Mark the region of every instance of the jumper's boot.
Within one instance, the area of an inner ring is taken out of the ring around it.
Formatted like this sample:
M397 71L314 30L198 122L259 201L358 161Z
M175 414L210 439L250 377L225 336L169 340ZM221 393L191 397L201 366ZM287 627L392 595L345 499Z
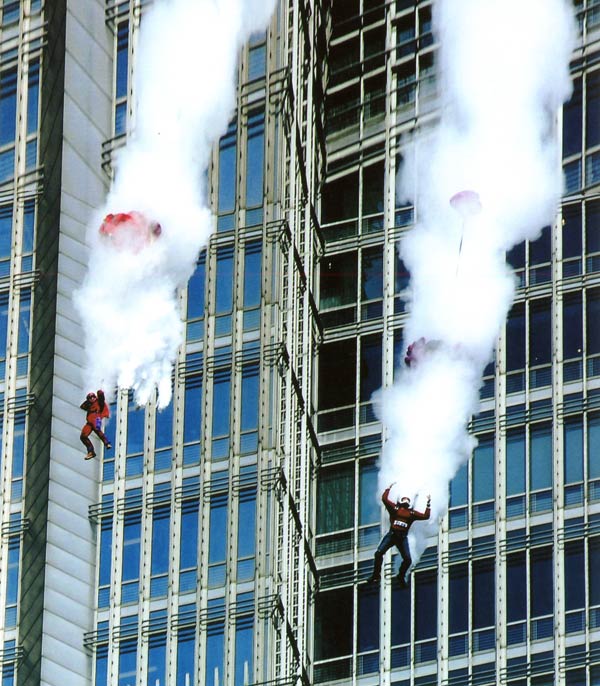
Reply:
M376 583L380 581L381 577L381 571L383 556L379 551L376 551L374 558L374 565L373 570L371 576L367 579L367 583Z

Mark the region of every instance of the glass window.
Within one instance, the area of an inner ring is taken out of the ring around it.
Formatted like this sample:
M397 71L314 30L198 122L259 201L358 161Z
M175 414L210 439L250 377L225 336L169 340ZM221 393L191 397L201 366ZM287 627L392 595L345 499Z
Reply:
M127 426L127 454L133 454L142 453L144 448L145 409L137 407L132 395L134 394L130 393L128 403Z
M17 79L17 68L0 73L0 146L6 145L14 142L16 130Z
M24 216L23 239L22 247L23 253L29 253L33 251L34 247L35 214L35 205L33 201L26 201L24 208Z
M187 320L204 317L205 297L205 278L206 256L206 251L203 251L200 256L194 272L188 283Z
M415 640L431 639L437 635L437 570L433 571L414 573L415 607Z
M581 152L582 146L582 80L579 76L578 78L573 79L573 92L571 98L563 107L563 157L567 157L574 154Z
M567 259L581 256L582 252L582 228L581 205L568 205L563 208L562 233L562 250L563 258Z
M218 197L218 209L219 213L224 213L231 212L235 209L236 189L237 149L236 143L237 133L237 121L235 120L229 124L227 132L221 139L219 145L219 174Z
M256 430L258 426L259 408L259 368L258 364L244 366L242 373L241 406L241 432Z
M16 607L18 603L19 593L19 579L20 575L19 571L20 559L20 542L18 537L9 537L7 568L6 589L6 603L5 624L6 628L14 628L17 623L17 618Z
M519 270L524 268L526 260L526 242L522 242L515 245L507 254L506 259L509 265L515 270ZM516 305L519 307L521 305Z
M246 198L246 207L254 207L263 205L264 152L264 134L265 122L264 111L253 111L248 115L247 141Z
M594 355L600 353L600 289L595 289L588 292L586 318L587 323L586 328L586 345L587 355Z
M262 44L250 47L248 61L248 80L252 81L265 76L266 68L266 43L262 43Z
M115 98L127 97L128 69L128 23L124 22L118 25L117 34L117 48L116 63L115 86Z
M531 429L530 436L530 488L533 490L548 488L552 488L552 431L550 425L535 426Z
M12 237L12 218L13 214L11 205L7 205L0 207L0 260L5 260L10 259L11 255ZM8 264L5 270L3 268L3 275L8 275Z
M565 544L564 560L565 564L565 608L567 611L585 607L585 562L583 541L573 541Z
M206 686L218 686L224 683L224 672L223 668L224 652L224 627L222 622L215 622L208 624L206 644L206 663L205 682Z
M474 560L472 570L472 614L473 630L495 625L495 564L494 559Z
M363 216L383 212L384 208L383 204L384 198L384 163L382 162L365 167L362 172L363 176L362 199L362 212Z
M586 224L585 231L586 253L595 253L600 252L600 201L592 201L587 203L586 204ZM579 217L579 221L581 222L581 217Z
M26 421L26 417L24 413L18 413L15 418L13 433L12 477L13 481L19 480L23 478L24 471L25 453Z
M235 640L235 686L244 686L253 683L253 655L254 625L253 616L248 617L240 617L236 619Z
M261 297L261 274L262 252L262 243L259 241L245 243L244 254L244 309L253 308L260 305Z
M18 22L20 17L20 4L19 0L4 0L2 8L2 26L6 26L14 22Z
M378 469L376 463L361 461L359 469L359 525L364 525L379 522L380 518L380 500L376 497L377 491L377 481Z
M30 325L31 303L31 292L29 289L21 290L19 312L18 344L17 351L19 355L28 353L30 344Z
M214 374L213 389L213 411L212 432L213 438L229 435L230 427L230 403L231 381L231 370L222 370Z
M397 611L391 613L391 645L395 646L409 643L411 639L411 626L412 622L408 620L411 616L411 593L401 588L397 585L393 583L392 588L392 607L397 608Z
M127 102L128 80L128 22L123 22L118 26L117 33L117 50L115 64L115 97L117 101L115 107L115 133L117 136L125 133L127 125Z
M148 655L147 682L147 686L166 686L166 634L160 634L156 635L151 635L149 640Z
M525 366L525 318L523 304L515 304L511 310L507 321L506 330L507 339L506 350L506 366L508 372L523 369Z
M469 585L467 564L459 564L450 566L449 583L449 630L451 634L465 632L468 630L468 609L469 605L468 600Z
M507 495L513 495L522 493L526 491L525 476L525 434L523 430L517 430L508 432L506 442L506 456L507 464L506 487Z
M315 598L315 643L314 650L315 660L328 659L351 654L352 650L353 618L353 587L347 587L328 591L320 592Z
M588 566L589 602L590 606L596 606L600 605L600 575L597 573L600 568L600 537L594 536L589 539L588 550Z
M507 575L506 588L511 590L506 594L507 610L507 619L509 622L525 620L527 611L527 592L526 561L524 551L507 556Z
M319 352L319 373L318 386L319 410L334 408L354 404L356 399L356 338L322 345Z
M320 304L322 308L333 308L355 303L357 298L357 251L328 256L321 260L320 271Z
M534 366L545 364L550 364L552 347L551 342L551 313L550 302L545 300L539 300L531 303L530 312L529 346L530 356L530 365Z
M600 122L600 70L596 70L587 74L586 107L586 145L587 149L600 144L600 127L597 122Z
M185 384L185 389L184 393L185 397L183 429L184 437L184 443L196 442L200 440L201 435L202 387L202 376L186 377Z
M180 567L180 569L192 569L197 567L198 535L199 503L197 499L190 501L184 501L182 508L181 519Z
M156 410L155 433L155 449L159 450L168 447L172 445L173 425L173 401L171 400L170 404L162 410Z
M169 506L162 506L155 509L152 516L152 544L151 567L151 574L154 576L168 573L170 553L170 541L169 537L170 523L170 510Z
M581 418L569 419L564 426L564 458L565 480L566 484L583 481L583 423Z
M108 645L98 645L96 649L95 679L94 686L108 686Z
M582 355L583 347L583 335L582 302L581 292L565 294L563 302L563 358L568 359L579 357Z
M36 134L38 127L39 93L39 62L35 61L29 64L28 79L28 90L27 113L27 134Z
M326 183L323 188L321 206L323 224L340 221L358 216L358 172L354 172L340 178Z
M400 255L398 245L394 251L395 257L395 288L394 292L398 294L402 293L408 286L410 281L410 273Z
M542 229L541 235L535 240L529 243L529 261L531 265L537 265L547 263L551 261L551 226L547 226Z
M352 527L354 522L354 464L347 464L339 466L320 469L317 485L317 535Z
M122 582L139 579L140 561L141 531L141 513L138 511L126 513L124 521Z
M369 400L374 392L382 387L382 345L381 334L361 337L361 348L360 371L361 378L360 393L360 401L365 402Z
M256 520L256 490L245 490L240 493L238 523L238 542L237 551L238 559L252 557L255 555L255 538L256 532L255 528Z
M552 614L553 610L553 597L554 577L552 561L552 550L550 547L533 549L530 554L531 577L530 582L530 611L532 617ZM511 593L516 592L513 588L509 586Z
M588 419L587 451L588 459L588 479L595 479L600 478L600 416L596 415Z
M361 652L379 649L379 589L375 587L360 586L358 590L358 596L357 600L358 606L357 629L357 652Z
M369 300L383 297L383 246L378 246L362 250L362 260L361 283L362 288L361 295L362 300Z
M176 686L194 686L195 682L195 661L194 657L195 639L193 627L179 630L177 637L177 669Z
M137 645L135 641L124 641L120 643L119 649L118 686L136 686L136 677Z
M106 517L101 520L100 535L99 579L99 586L110 586L111 581L112 563L112 535L113 517Z
M223 496L214 496L211 498L210 515L209 564L223 563L226 558L227 532L227 499Z
M475 449L473 453L473 501L475 502L494 499L495 495L494 449L494 438L486 438L480 440L479 444Z
M459 469L450 484L450 507L454 507L466 505L468 501L468 464L463 464Z
M8 292L2 292L0 295L0 360L6 357L8 327L9 303L9 296Z
M234 258L234 251L233 246L227 246L219 249L217 255L216 297L216 306L215 310L216 314L231 313L233 305L233 280Z

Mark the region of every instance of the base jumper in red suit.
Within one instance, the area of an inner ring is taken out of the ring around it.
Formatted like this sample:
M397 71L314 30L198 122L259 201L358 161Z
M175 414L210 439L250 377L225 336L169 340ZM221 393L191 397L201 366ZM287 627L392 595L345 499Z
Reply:
M430 516L430 497L428 496L426 510L422 513L410 508L410 499L405 496L395 503L389 499L390 486L382 493L382 499L390 518L390 528L379 544L374 556L374 568L368 582L376 582L380 580L383 556L394 544L399 551L403 560L396 578L402 587L406 587L407 583L405 577L406 573L412 562L407 536L409 530L413 522L417 520L427 520Z
M98 436L107 450L112 447L102 430L102 419L110 417L109 407L105 400L104 392L98 389L97 394L92 393L88 393L85 400L79 407L86 411L86 423L82 429L80 439L88 451L85 459L90 459L96 456L93 445L89 437L92 431Z

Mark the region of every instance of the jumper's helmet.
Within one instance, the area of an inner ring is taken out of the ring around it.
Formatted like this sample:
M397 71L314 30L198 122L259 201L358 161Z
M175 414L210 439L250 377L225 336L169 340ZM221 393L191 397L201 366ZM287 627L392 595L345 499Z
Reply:
M87 394L86 399L89 400L95 400L97 397L95 393L91 392Z
M398 504L401 506L410 507L410 498L406 496L402 496L398 502Z

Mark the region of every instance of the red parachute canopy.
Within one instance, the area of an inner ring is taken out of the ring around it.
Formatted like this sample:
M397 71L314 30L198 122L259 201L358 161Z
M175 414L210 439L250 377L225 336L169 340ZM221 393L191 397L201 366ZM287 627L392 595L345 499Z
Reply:
M463 190L453 195L450 199L450 204L464 219L467 217L476 215L481 211L482 205L478 193L471 190Z
M138 211L129 212L106 215L98 232L113 245L118 248L129 249L136 253L154 241L161 234L162 230L160 223L154 220L147 219L144 214Z

